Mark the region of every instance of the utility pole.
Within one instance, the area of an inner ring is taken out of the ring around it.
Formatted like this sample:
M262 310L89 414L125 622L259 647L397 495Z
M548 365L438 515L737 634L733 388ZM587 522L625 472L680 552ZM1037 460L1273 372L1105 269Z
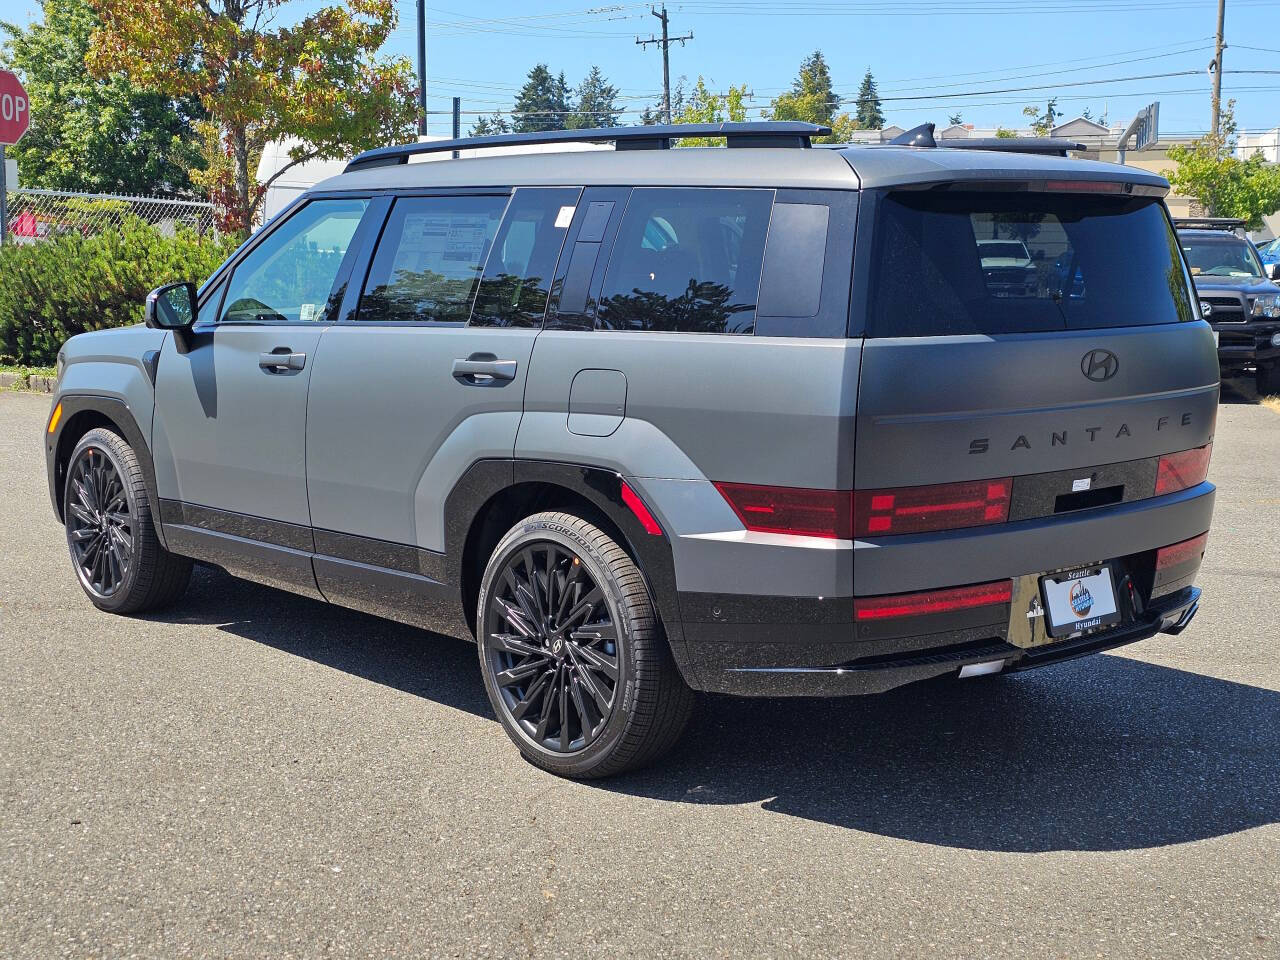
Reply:
M1212 98L1211 102L1212 116L1212 134L1217 138L1220 130L1221 100L1222 58L1223 52L1226 47L1223 41L1225 13L1225 0L1218 0L1217 27L1215 41L1215 57L1210 66L1212 74Z
M425 0L417 0L417 64L419 89L418 94L419 113L418 128L419 134L426 135L427 129L426 23Z
M670 72L669 67L669 49L671 44L678 42L683 46L686 41L693 39L692 31L685 35L678 37L669 37L669 22L667 10L664 2L659 13L658 9L651 8L650 13L661 21L661 39L656 38L652 35L647 39L637 38L636 43L644 47L650 44L660 45L663 59L663 123L671 124Z

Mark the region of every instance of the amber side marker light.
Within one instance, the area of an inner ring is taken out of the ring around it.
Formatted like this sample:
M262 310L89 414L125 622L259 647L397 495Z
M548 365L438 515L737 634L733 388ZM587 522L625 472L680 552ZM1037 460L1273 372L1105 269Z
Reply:
M60 421L62 414L62 406L60 401L56 406L51 416L47 431L50 435L54 433Z

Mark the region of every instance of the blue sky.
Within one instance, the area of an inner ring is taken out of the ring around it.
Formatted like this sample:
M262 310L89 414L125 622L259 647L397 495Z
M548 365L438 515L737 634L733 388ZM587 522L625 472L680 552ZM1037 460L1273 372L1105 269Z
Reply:
M672 77L703 75L715 90L746 83L759 108L791 83L802 57L820 48L830 64L838 93L852 96L868 66L878 80L888 121L906 126L929 119L944 125L952 112L980 126L1022 125L1021 107L1058 94L1059 108L1070 118L1087 108L1121 123L1154 98L1161 100L1161 128L1165 134L1202 132L1209 123L1209 78L1204 70L1211 56L1217 0L691 0L668 5L673 35L694 33L690 42L672 47ZM662 63L657 48L636 46L636 36L647 37L660 26L645 4L571 0L549 3L490 0L469 6L458 0L446 0L447 6L428 5L428 88L431 132L448 133L450 98L462 96L465 128L477 112L507 109L530 67L541 60L576 84L594 62L622 92L627 121L659 96ZM1227 0L1224 97L1235 97L1240 128L1258 130L1280 126L1280 0ZM399 0L401 23L387 51L413 58L416 0ZM0 18L22 21L39 13L35 0L0 0ZM290 0L279 15L284 23L321 4L315 0Z
M1071 118L1086 108L1125 121L1152 99L1161 100L1161 128L1169 133L1202 131L1209 123L1209 63L1216 17L1216 0L817 0L706 0L668 5L673 35L693 32L694 40L672 48L672 77L704 75L715 89L746 83L760 108L792 82L801 59L816 48L824 51L839 93L853 95L868 66L877 78L888 120L906 126L929 119L944 125L951 112L979 125L1021 125L1021 106L1059 94L1059 107ZM658 49L634 44L660 27L646 4L593 4L575 0L546 5L494 0L470 8L451 0L448 7L428 6L428 108L447 111L452 96L462 96L464 110L506 109L529 67L541 60L575 83L593 62L623 91L629 109L639 110L661 90L661 61ZM1273 74L1224 74L1224 95L1237 97L1237 118L1243 129L1280 126L1280 2L1276 0L1228 0L1226 70L1272 70ZM397 52L413 56L415 0L400 0L401 24L391 46ZM432 116L432 132L448 133L448 117Z

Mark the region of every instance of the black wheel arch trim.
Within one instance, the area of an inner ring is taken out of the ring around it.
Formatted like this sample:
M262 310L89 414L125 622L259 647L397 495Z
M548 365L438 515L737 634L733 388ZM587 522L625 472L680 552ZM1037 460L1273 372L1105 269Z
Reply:
M464 587L464 556L469 538L482 520L487 505L507 490L529 483L562 488L590 502L621 534L625 542L620 545L633 557L646 581L662 621L674 659L688 683L697 686L686 651L672 550L667 536L649 534L621 498L623 476L608 468L564 462L520 459L490 459L477 461L461 476L445 501L445 557L447 582L458 585L461 598Z
M160 516L160 502L150 446L128 404L119 398L88 394L72 394L59 397L57 401L62 407L62 413L54 433L44 432L47 473L52 505L59 522L64 522L63 492L65 485L65 465L72 449L82 434L73 436L66 431L67 426L80 414L87 412L96 413L114 424L133 450L141 467L148 496L156 521L154 525L157 536L165 547Z

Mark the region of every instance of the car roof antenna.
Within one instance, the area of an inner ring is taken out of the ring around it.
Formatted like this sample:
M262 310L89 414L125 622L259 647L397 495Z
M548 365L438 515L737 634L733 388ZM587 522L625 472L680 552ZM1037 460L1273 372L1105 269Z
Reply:
M937 147L934 137L935 123L926 122L906 131L888 142L892 145L923 147Z

